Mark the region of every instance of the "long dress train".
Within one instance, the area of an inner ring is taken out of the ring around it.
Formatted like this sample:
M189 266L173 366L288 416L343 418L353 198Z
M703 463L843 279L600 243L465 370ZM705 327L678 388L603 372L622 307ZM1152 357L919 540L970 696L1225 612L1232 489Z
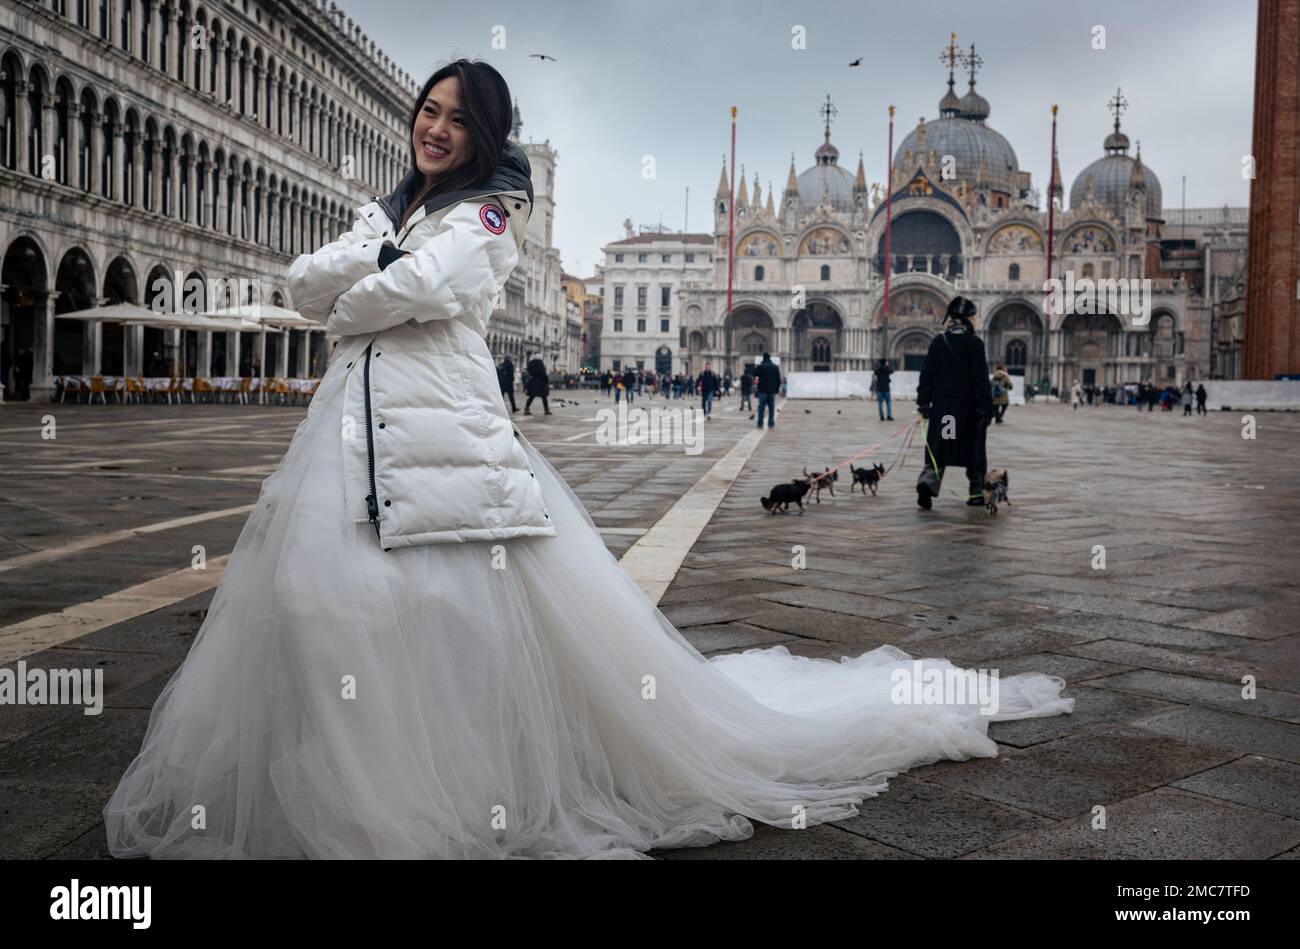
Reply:
M987 722L1073 711L1059 678L1035 674L1001 679L998 714L983 715L972 701L929 704L896 701L894 671L914 671L911 656L888 645L838 663L792 656L782 646L707 660L661 614L610 554L580 500L539 452L523 440L558 533L557 537L381 549L370 526L344 518L341 457L342 373L328 374L278 468L264 483L191 650L153 707L143 745L104 809L109 847L116 856L366 858L643 857L646 850L748 838L754 820L788 828L854 816L862 800L886 790L888 777L923 763L997 754ZM925 659L925 670L955 670L945 660Z

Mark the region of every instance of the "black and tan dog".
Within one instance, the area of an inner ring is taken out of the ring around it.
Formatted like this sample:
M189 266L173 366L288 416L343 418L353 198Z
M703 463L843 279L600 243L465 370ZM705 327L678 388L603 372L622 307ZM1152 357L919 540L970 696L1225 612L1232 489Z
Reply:
M997 516L999 504L1011 505L1008 495L1009 481L1009 475L1006 469L995 469L986 473L984 484L983 497L985 505L991 515Z
M802 499L810 489L810 482L800 479L796 479L790 482L774 486L768 497L761 498L760 502L764 508L772 514L777 513L778 507L784 513L788 513L788 506L792 501L798 505L800 514L804 513Z
M824 488L834 497L833 482L838 480L838 469L833 470L828 467L824 472L810 474L805 467L803 471L805 480L809 481L812 487L814 501L820 503L820 493Z
M864 496L868 488L874 496L877 491L877 486L885 471L883 466L876 464L869 468L858 468L849 463L853 478L853 483L850 488L851 494L854 487L862 485Z

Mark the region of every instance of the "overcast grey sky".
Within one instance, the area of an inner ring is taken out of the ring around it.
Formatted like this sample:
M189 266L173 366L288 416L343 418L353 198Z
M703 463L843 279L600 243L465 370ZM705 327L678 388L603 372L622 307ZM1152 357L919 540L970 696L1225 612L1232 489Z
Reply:
M792 150L798 172L809 166L823 135L819 108L829 92L837 110L831 137L851 173L863 149L867 181L883 181L887 165L887 106L897 105L895 145L921 118L934 119L947 82L939 57L951 31L984 60L976 86L991 104L990 125L1006 136L1043 194L1050 169L1050 105L1059 104L1058 148L1066 192L1077 173L1101 153L1112 119L1105 105L1119 85L1130 104L1121 125L1162 183L1165 207L1179 207L1182 174L1187 176L1186 206L1246 206L1250 190L1240 171L1251 144L1256 5L1248 0L984 0L930 0L927 4L797 0L661 0L480 0L458 3L425 0L341 1L344 9L376 43L419 81L456 55L485 59L501 70L520 106L524 141L548 139L557 150L555 239L567 271L589 275L604 243L621 237L623 219L682 228L686 187L690 188L689 229L712 230L711 204L729 137L729 106L738 107L737 156L750 184L757 171L764 190L784 187ZM792 28L805 28L807 49L791 49ZM642 156L655 156L656 178L642 178ZM1092 49L1096 25L1105 26L1106 50ZM492 49L493 29L505 27L505 49ZM537 51L556 57L556 63L528 57Z

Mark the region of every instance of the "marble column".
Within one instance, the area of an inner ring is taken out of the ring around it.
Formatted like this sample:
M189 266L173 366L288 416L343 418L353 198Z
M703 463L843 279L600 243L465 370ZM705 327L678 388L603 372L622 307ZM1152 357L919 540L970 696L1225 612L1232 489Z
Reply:
M162 214L161 202L162 190L162 172L161 165L162 153L161 142L158 138L146 143L146 147L151 160L149 164L152 170L149 187L150 198L148 208L153 214Z
M103 114L95 110L91 115L91 133L87 151L87 178L88 190L93 194L100 195L102 183L101 168L102 136Z
M32 174L34 170L29 167L28 155L29 119L29 109L28 100L30 92L30 84L24 80L18 80L15 85L16 133L16 168L19 173Z
M81 106L76 103L68 103L68 168L64 169L66 173L63 177L68 178L68 187L81 188Z
M55 387L52 370L54 347L54 334L56 301L59 295L58 291L49 291L46 295L46 301L43 315L38 306L34 321L33 364L33 378L31 382L31 402L49 402L54 395Z
M112 160L110 170L111 177L110 186L111 193L109 196L113 201L124 202L126 191L124 173L124 131L121 121L112 123L111 133Z

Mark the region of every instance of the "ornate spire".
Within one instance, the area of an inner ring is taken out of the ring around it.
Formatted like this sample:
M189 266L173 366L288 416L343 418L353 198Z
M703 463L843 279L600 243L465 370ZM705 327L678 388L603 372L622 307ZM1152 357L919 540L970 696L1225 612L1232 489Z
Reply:
M968 67L969 81L969 89L974 90L976 83L975 76L977 71L983 64L983 59L977 55L973 42L970 47L970 52L965 58L964 65Z
M1140 147L1140 139L1137 142L1137 150L1134 163L1131 170L1129 185L1130 189L1146 190L1147 184L1145 169L1142 163Z
M740 183L736 200L736 207L739 208L747 207L749 204L748 193L742 164L740 171Z
M837 114L837 110L833 105L828 92L824 105L819 110L825 121L825 142L829 144L830 138L830 127L833 116Z
M853 189L856 194L858 192L865 193L867 189L864 168L862 151L860 150L859 160Z
M721 198L728 198L730 191L727 172L726 157L724 154L722 161L722 168L716 197Z
M751 207L757 208L761 206L761 191L759 177L756 171L755 176L754 194L751 203Z
M958 65L965 65L965 57L963 53L956 45L956 33L952 32L950 36L950 44L941 52L940 60L948 66L948 91L939 102L939 111L940 117L950 117L958 115L961 109L960 99L956 95L954 90L955 78L955 71Z
M515 99L512 111L512 125L510 135L510 139L519 142L523 124L517 100Z
M959 104L961 117L981 122L988 118L990 111L989 102L975 90L976 83L975 76L983 61L976 52L974 44L970 44L970 52L964 57L964 64L968 67L969 83L968 92L962 97Z
M819 111L824 118L825 123L824 140L823 144L819 146L815 152L815 159L817 164L837 164L839 151L830 142L830 129L831 119L837 112L828 94L825 102Z
M1122 96L1121 89L1117 88L1116 96L1108 102L1108 107L1114 116L1114 131L1107 136L1104 142L1104 150L1110 154L1119 154L1126 153L1129 146L1129 138L1120 131L1120 116L1127 108L1129 103Z
M1063 201L1063 186L1059 163L1059 159L1057 154L1054 150L1052 162L1052 166L1051 179L1049 187L1049 201L1055 199L1059 201Z
M769 179L769 183L765 208L768 215L773 216L775 214L773 202L773 191L771 182Z
M795 168L795 156L793 151L785 190L787 195L796 195L798 192L798 186Z

